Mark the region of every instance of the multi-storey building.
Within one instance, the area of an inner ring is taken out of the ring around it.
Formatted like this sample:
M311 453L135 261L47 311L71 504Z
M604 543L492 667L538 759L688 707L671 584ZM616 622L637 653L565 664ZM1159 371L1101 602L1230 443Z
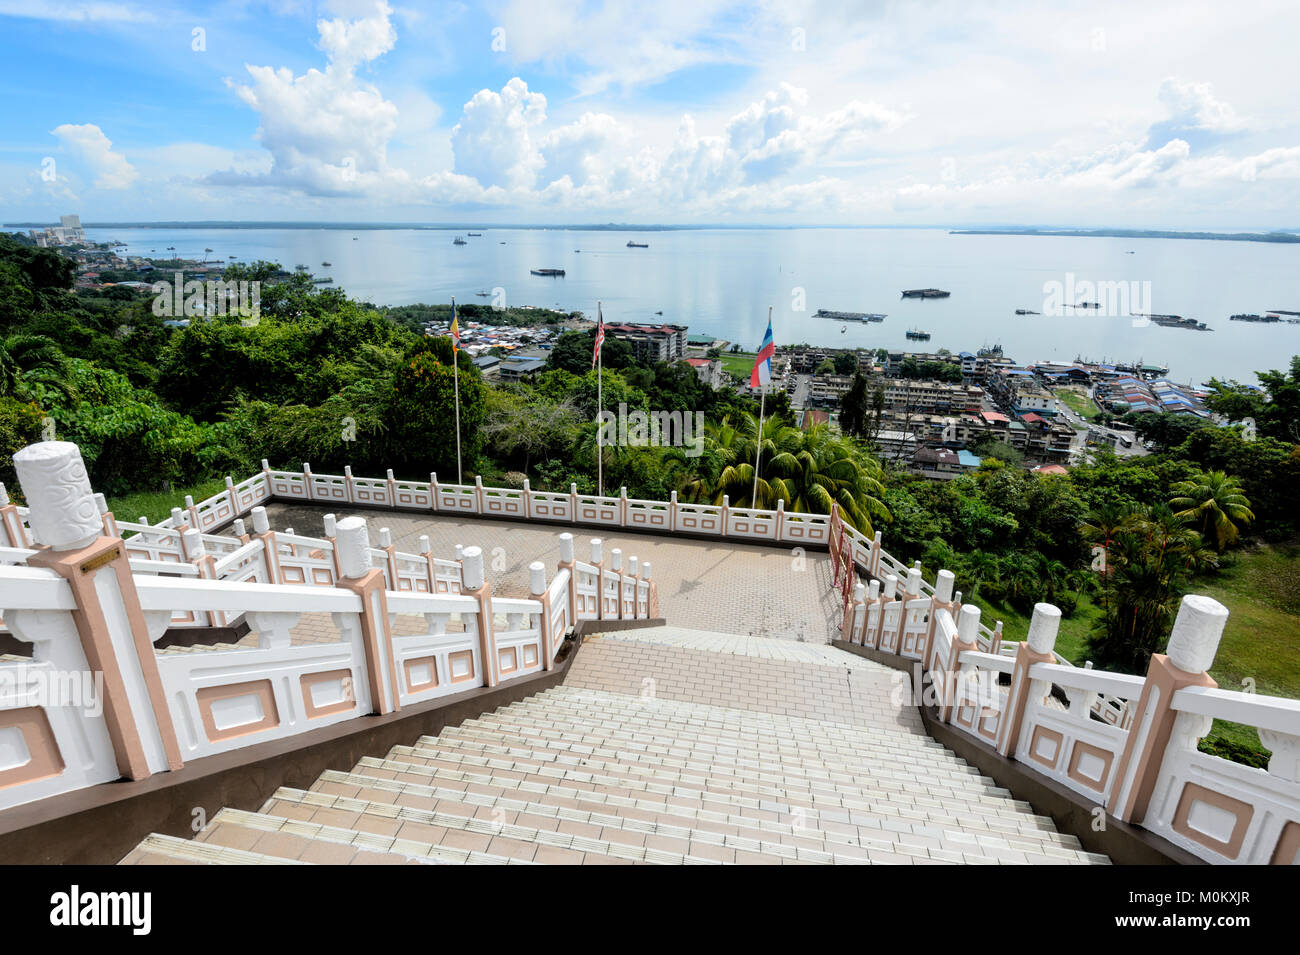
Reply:
M605 327L606 333L627 343L638 360L652 362L671 362L684 358L687 340L687 326L668 324L655 325L632 323L607 323Z

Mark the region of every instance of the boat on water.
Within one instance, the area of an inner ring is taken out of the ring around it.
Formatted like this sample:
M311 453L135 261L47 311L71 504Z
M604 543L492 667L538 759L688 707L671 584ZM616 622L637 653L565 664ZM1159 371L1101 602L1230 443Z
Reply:
M906 338L910 340L927 341L931 339L931 333L916 329L911 329L906 332Z
M466 240L462 237L458 236L453 239L453 244L458 246L467 245Z
M483 233L478 233L470 232L466 234L471 237L481 237Z
M911 289L902 291L902 298L919 298L923 299L936 298L944 298L949 297L951 293L946 290L942 290L934 288L927 288L925 289Z
M637 243L629 240L627 244L627 248L648 248L648 243Z
M847 325L843 325L841 331L842 334L845 334L847 331Z
M474 294L479 297L490 297L492 293L488 291L479 291Z
M1203 322L1173 314L1145 313L1130 313L1137 317L1148 318L1154 324L1164 327L1182 328L1191 330L1206 331L1214 330Z
M1235 314L1230 316L1230 320L1235 321L1267 323L1275 323L1281 321L1281 316L1277 314L1269 313L1264 315L1254 314Z
M322 267L331 267L332 263L326 261L321 262Z
M532 269L529 271L533 275L551 277L562 277L566 274L564 269L548 268Z
M815 317L844 321L869 322L882 322L887 315L883 313L863 313L821 309L815 313Z
M1039 315L1040 313L1036 311L1025 309L1016 309L1014 314L1023 316L1028 315Z

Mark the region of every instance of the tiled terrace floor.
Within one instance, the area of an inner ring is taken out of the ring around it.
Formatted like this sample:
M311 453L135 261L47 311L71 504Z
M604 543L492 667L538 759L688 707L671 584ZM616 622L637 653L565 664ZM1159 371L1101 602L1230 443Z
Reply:
M574 534L578 559L586 558L591 537L602 537L606 560L614 547L622 550L625 563L630 555L651 563L658 590L661 615L679 627L827 644L839 626L840 606L831 586L831 564L826 552L810 551L798 557L792 549L640 534L568 526L417 515L406 512L365 510L354 512L367 520L375 543L381 526L389 528L398 551L419 552L418 537L428 534L435 556L453 557L456 544L483 548L485 567L495 594L517 597L527 596L528 564L541 559L550 579L559 560L559 535L566 531ZM291 528L302 535L320 536L328 507L275 503L266 507L273 529ZM354 513L337 508L339 518Z

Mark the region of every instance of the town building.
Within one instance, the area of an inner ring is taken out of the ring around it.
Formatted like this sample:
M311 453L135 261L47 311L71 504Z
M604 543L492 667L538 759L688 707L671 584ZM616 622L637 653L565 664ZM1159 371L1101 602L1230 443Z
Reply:
M606 334L626 342L639 362L671 362L686 358L687 332L689 327L671 324L605 323Z

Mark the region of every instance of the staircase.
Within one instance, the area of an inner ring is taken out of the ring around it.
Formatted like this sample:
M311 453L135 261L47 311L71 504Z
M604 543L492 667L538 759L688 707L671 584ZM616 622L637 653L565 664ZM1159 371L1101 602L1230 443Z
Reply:
M894 671L827 646L662 627L588 636L563 685L359 762L348 771L326 771L308 791L281 787L257 812L222 809L193 840L151 834L122 863L329 864L546 863L1106 863L1107 858L1092 854L926 735Z

